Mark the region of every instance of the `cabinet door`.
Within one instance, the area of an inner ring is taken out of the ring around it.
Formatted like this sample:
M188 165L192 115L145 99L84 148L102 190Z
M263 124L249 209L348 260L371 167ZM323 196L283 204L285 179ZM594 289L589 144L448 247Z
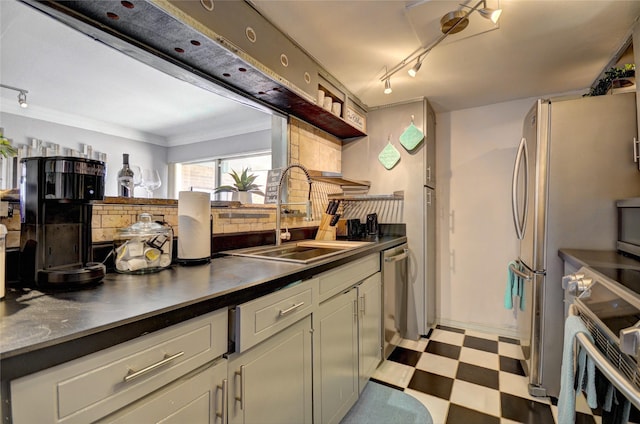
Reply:
M141 423L158 423L169 424L194 423L225 424L225 412L223 408L224 403L227 399L226 389L227 363L226 359L219 359L203 369L193 373L116 413L103 419L100 423L134 424Z
M262 424L300 424L312 422L312 364L311 341L311 317L308 316L247 351L229 358L229 423Z
M338 423L355 403L358 397L358 340L357 289L352 289L330 299L320 305L318 315L314 319L314 408L315 418L314 422L323 424Z
M431 187L436 187L436 152L435 129L435 114L431 106L427 101L426 104L426 126L425 141L426 145L425 152L425 185Z
M382 286L380 273L376 273L362 282L358 287L359 329L359 392L361 392L379 364L382 357Z

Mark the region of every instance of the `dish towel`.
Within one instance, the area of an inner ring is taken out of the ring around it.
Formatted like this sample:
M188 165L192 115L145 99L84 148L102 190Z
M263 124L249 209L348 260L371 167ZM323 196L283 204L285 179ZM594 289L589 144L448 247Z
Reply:
M593 342L593 338L582 321L578 316L569 316L565 322L563 350L561 370L561 388L558 400L558 424L571 424L575 423L575 413L576 393L574 383L576 380L576 373L580 373L578 376L578 382L584 382L584 377L581 373L588 372L584 366L582 369L575 369L574 344L575 336L580 333L584 333ZM583 349L578 349L578 362L585 364L586 358L582 359L581 354L586 357L586 353ZM593 377L588 384L595 385L595 379ZM592 393L595 393L595 386L594 387ZM589 361L591 365L593 367L593 362ZM590 388L587 393L591 392Z
M513 299L518 296L519 300L519 307L522 312L525 308L524 281L513 272L512 268L521 269L519 263L515 261L511 261L508 265L507 281L504 298L504 307L507 309L513 309Z
M629 419L631 404L625 397L619 394L617 390L605 376L598 370L596 370L596 374L597 396L599 405L602 407L602 424L624 424L628 423Z

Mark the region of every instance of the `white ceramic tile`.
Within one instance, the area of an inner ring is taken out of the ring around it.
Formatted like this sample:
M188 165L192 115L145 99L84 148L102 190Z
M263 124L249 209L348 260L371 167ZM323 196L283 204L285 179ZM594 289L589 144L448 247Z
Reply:
M475 349L466 347L462 347L459 359L462 363L463 362L495 370L499 370L499 356L496 354Z
M556 424L557 422L558 424L558 410L557 406L551 405L551 410L553 418Z
M495 334L492 334L478 331L474 330L465 330L465 335L473 336L474 337L481 338L489 340L497 341L499 336Z
M424 338L421 338L417 340L402 339L399 343L399 346L409 349L410 349L422 352L425 350L428 342L428 339Z
M550 404L550 399L547 397L533 397L528 392L528 377L518 375L507 372L499 371L499 390L503 392L542 403L546 404Z
M588 406L586 398L583 394L584 393L578 393L576 397L576 411L579 411L588 414L592 414L591 408Z
M521 424L521 423L504 418L501 418L500 421L501 424Z
M454 345L461 346L464 340L464 334L457 333L438 329L434 329L434 330L429 340L433 340Z
M430 354L425 352L421 356L416 366L416 368L436 374L452 378L456 377L457 370L459 361L439 355Z
M501 416L500 399L500 391L481 386L461 380L455 380L453 384L450 400L451 402L467 408L472 409L492 415L497 416Z
M498 352L500 355L509 357L517 359L524 359L521 346L504 342L498 342Z
M448 412L449 402L443 399L410 389L406 389L404 392L414 397L422 403L428 410L432 418L433 424L445 424Z
M378 380L386 382L403 388L407 387L414 372L415 368L392 361L388 361L384 360L378 367L372 377Z

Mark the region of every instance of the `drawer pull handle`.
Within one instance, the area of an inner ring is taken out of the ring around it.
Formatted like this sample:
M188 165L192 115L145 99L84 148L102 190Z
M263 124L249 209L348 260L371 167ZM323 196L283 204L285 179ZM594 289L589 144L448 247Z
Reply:
M284 310L280 310L279 315L281 317L286 315L290 313L299 308L305 304L305 302L301 302L299 303L294 305Z
M148 366L140 370L136 371L129 369L128 374L124 377L124 381L128 382L134 379L154 370L167 364L184 355L184 350L173 355L165 354L164 359L158 362Z

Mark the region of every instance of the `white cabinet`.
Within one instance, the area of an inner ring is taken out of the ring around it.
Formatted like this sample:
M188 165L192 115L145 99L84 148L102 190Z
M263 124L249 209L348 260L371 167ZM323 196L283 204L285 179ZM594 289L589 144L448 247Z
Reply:
M199 369L158 391L120 411L99 421L99 423L125 424L152 423L175 424L189 423L212 424L226 424L227 384L227 363L226 359L221 358Z
M229 384L229 424L245 423L250 424L297 424L312 423L312 381L311 316L307 315L299 321L245 352L229 356L228 376Z
M318 278L292 284L280 290L239 305L235 309L234 318L235 353L229 355L228 379L229 383L229 424L252 423L304 424L312 422L312 349L311 316L318 304Z
M377 273L362 282L357 288L358 293L359 355L359 392L361 392L368 381L375 371L382 359L382 291L381 274Z
M358 361L358 324L357 291L354 287L336 296L320 305L316 319L314 315L314 401L315 422L323 424L338 423L354 404L358 397L358 382L359 378Z
M127 406L221 356L226 352L228 335L228 311L224 308L75 360L17 379L10 382L12 415L14 424L29 423L80 423L93 422ZM34 409L34 399L38 404Z
M381 360L382 356L382 291L379 267L379 255L375 254L320 275L320 297L323 301L314 315L314 422L324 424L339 423L358 399L359 394ZM333 296L326 298L330 292Z

